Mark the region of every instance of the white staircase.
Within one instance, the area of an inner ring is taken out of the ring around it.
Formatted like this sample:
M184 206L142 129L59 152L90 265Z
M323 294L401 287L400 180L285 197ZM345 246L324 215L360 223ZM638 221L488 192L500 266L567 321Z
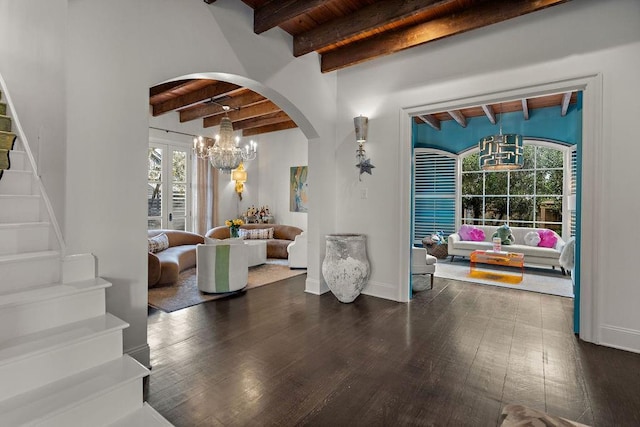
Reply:
M11 166L0 179L0 426L167 426L172 425L143 401L143 379L150 371L127 355L123 355L122 330L130 325L105 311L105 291L111 284L95 275L93 256L66 257L63 253L64 246L40 183L18 122L11 115L11 101L7 102L6 91L0 75L0 102L9 105L0 109L0 121L5 122L13 118L13 132L18 134L14 148L10 153Z

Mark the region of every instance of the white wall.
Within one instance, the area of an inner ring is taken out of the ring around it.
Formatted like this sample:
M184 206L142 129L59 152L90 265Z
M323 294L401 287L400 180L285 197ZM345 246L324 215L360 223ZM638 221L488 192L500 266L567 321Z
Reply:
M308 147L307 140L298 128L272 133L264 134L259 136L260 145L259 162L260 169L257 181L259 182L259 206L268 205L278 224L292 225L307 231L307 213L297 212L291 212L289 203L290 193L289 183L290 179L290 166L308 166Z
M402 203L408 201L408 188L402 182L411 158L399 158L408 130L400 127L404 109L447 102L463 102L465 98L589 74L602 74L602 104L594 107L601 110L603 138L596 143L612 149L612 154L598 159L600 170L585 170L590 177L602 175L600 183L605 189L594 202L596 210L604 212L600 221L582 224L586 235L601 236L603 240L582 242L585 248L598 248L591 251L598 265L594 270L596 305L593 314L598 321L594 339L604 344L640 351L640 316L635 303L640 297L630 254L637 252L634 245L640 238L640 231L618 225L628 223L628 214L640 208L639 198L630 197L624 189L640 179L640 170L634 166L640 153L634 135L638 133L633 119L640 114L638 102L640 90L636 82L640 58L640 2L629 0L602 2L589 0L569 3L476 31L350 68L338 72L337 179L335 189L340 231L365 232L369 237L369 255L373 264L371 281L365 292L389 298L398 298L398 279L407 265L396 256L409 242L409 225L399 221ZM360 183L352 171L354 140L353 117L360 113L370 116L367 150L376 169ZM369 199L359 198L358 189L367 186ZM583 193L592 197L596 188L584 188Z
M67 13L66 8L67 0L33 0L29 1L7 0L0 0L0 73L5 80L15 106L17 116L20 121L37 164L37 169L49 196L59 224L64 227L66 136L65 110L66 102L64 66L65 62L65 47L64 40L66 31Z
M163 81L197 73L192 77L225 77L259 92L273 100L291 116L317 145L320 159L333 157L331 141L334 135L335 97L335 75L321 75L315 55L295 59L291 54L291 40L278 29L257 37L252 30L252 10L237 0L220 0L211 5L196 1L168 0L112 1L87 0L69 2L68 50L68 142L67 191L74 196L67 199L66 238L71 253L93 252L97 256L99 273L115 284L108 292L107 309L132 324L125 332L125 349L144 359L146 344L147 287L146 280L146 162L149 133L148 88ZM330 208L334 200L330 192L319 192L317 202ZM335 218L325 214L315 233L325 233ZM318 283L319 259L308 275ZM318 254L319 247L309 251ZM328 172L335 166L327 164Z

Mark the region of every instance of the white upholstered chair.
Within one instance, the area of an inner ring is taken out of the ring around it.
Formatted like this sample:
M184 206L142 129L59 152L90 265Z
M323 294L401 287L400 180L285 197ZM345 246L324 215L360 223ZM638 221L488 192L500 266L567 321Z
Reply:
M307 236L304 231L296 236L294 241L287 246L289 268L307 268Z
M437 258L428 254L425 248L413 247L412 249L411 272L412 276L419 275L426 276L428 273L430 276L430 289L433 289L433 278L436 266ZM416 281L414 276L413 285L413 291L421 291L426 289L426 283L422 282Z
M248 247L241 242L243 241L233 242L223 240L203 245L201 244L197 245L196 250L197 264L196 265L198 287L200 291L208 293L220 293L231 292L243 289L247 285L248 277Z

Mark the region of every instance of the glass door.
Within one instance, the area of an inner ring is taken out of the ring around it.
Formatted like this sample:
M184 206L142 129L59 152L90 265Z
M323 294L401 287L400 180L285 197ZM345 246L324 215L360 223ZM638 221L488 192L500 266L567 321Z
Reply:
M151 143L148 152L148 229L171 229L191 231L191 217L190 153L189 149L176 145L155 143Z

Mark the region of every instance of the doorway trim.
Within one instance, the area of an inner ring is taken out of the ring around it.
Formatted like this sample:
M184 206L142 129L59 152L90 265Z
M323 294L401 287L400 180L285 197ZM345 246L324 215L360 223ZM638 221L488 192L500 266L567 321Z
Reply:
M600 260L598 242L602 237L597 225L602 217L601 209L597 201L603 199L603 165L604 157L602 119L603 104L602 93L603 78L600 73L565 78L517 87L498 89L491 92L458 96L417 106L400 108L399 114L400 150L399 160L400 184L400 212L401 224L405 224L400 233L399 269L399 301L408 302L410 295L411 199L412 148L412 118L417 115L426 114L484 104L503 102L513 98L533 97L556 93L579 90L583 92L581 163L580 187L577 196L577 203L580 207L578 220L579 226L576 235L578 267L575 281L580 284L576 291L575 304L579 304L579 335L582 340L596 343L600 343L600 303L602 299L601 289L597 284L602 283L598 261Z

